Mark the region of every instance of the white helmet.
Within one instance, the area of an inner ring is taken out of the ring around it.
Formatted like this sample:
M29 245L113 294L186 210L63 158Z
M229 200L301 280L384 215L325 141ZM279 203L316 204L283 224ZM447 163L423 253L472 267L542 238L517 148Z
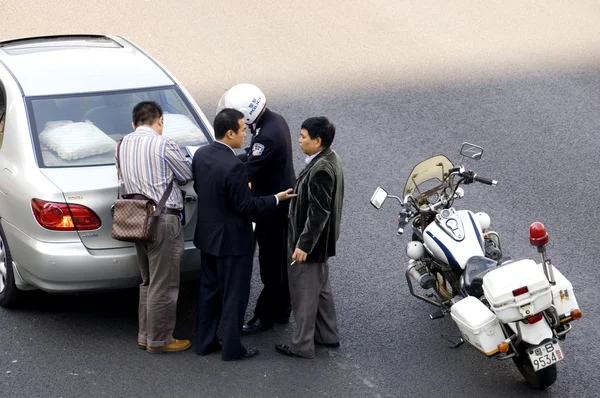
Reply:
M266 106L266 98L262 91L256 86L251 84L243 83L234 86L224 93L219 102L217 109L217 113L226 108L233 108L243 113L245 123L249 125L253 124Z

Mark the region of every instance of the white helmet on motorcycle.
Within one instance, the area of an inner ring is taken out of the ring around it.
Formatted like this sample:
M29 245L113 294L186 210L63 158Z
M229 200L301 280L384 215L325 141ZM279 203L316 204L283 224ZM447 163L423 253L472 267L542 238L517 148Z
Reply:
M421 242L415 241L410 241L406 246L406 255L411 259L416 260L420 259L424 256L425 252L424 246Z
M489 228L491 224L491 220L488 214L483 212L479 212L477 213L476 214L476 218L477 217L481 227L484 232Z
M253 124L266 106L266 98L264 94L259 88L251 84L243 83L234 86L224 93L219 102L217 109L218 114L223 108L232 108L241 112L244 116L245 123L249 125Z

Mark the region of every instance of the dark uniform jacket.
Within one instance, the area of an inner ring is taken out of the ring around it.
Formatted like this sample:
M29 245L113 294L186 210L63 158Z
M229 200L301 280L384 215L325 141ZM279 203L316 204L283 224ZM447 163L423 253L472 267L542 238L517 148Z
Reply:
M256 125L256 132L252 138L250 147L246 149L246 153L238 157L246 163L249 179L252 184L252 196L259 196L271 195L293 187L295 182L290 131L287 123L283 117L267 108ZM285 201L278 206L277 214L284 217L288 215L289 202Z
M313 159L300 174L295 186L295 192L299 195L291 199L288 242L288 250L290 258L296 247L307 253L307 262L323 262L336 254L336 242L339 236L341 216L343 204L344 184L342 165L341 160L335 151L330 148L326 148Z
M274 211L277 205L277 200L273 194L266 197L252 197L248 185L248 173L244 165L228 146L215 141L211 145L200 148L195 153L192 164L194 187L197 194L197 219L194 244L197 248L214 256L242 255L254 252L254 248L250 215Z

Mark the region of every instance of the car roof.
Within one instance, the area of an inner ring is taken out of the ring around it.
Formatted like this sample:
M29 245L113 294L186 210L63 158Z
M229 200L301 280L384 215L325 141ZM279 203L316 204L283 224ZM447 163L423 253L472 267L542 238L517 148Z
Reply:
M158 64L129 41L121 37L113 37L97 35L62 35L24 38L0 42L0 61L9 69L20 85L25 96L35 96L120 90L171 85L175 83Z

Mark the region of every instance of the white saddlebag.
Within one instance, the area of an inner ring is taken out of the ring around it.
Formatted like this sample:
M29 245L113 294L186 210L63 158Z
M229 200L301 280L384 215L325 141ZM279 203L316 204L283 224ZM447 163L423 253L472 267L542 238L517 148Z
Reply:
M483 279L483 286L484 294L492 309L503 323L514 322L536 314L550 307L552 303L552 293L550 285L542 270L533 260L526 259L502 266L487 273Z
M551 287L553 302L559 316L563 316L570 317L571 310L580 308L575 297L572 285L563 275L558 269L553 266L553 273L556 284ZM543 268L540 262L537 266L543 274Z
M459 301L451 307L451 314L452 318L459 328L464 339L480 351L489 356L497 353L497 348L500 343L505 340L505 337L496 315L491 311L477 298L470 296Z

